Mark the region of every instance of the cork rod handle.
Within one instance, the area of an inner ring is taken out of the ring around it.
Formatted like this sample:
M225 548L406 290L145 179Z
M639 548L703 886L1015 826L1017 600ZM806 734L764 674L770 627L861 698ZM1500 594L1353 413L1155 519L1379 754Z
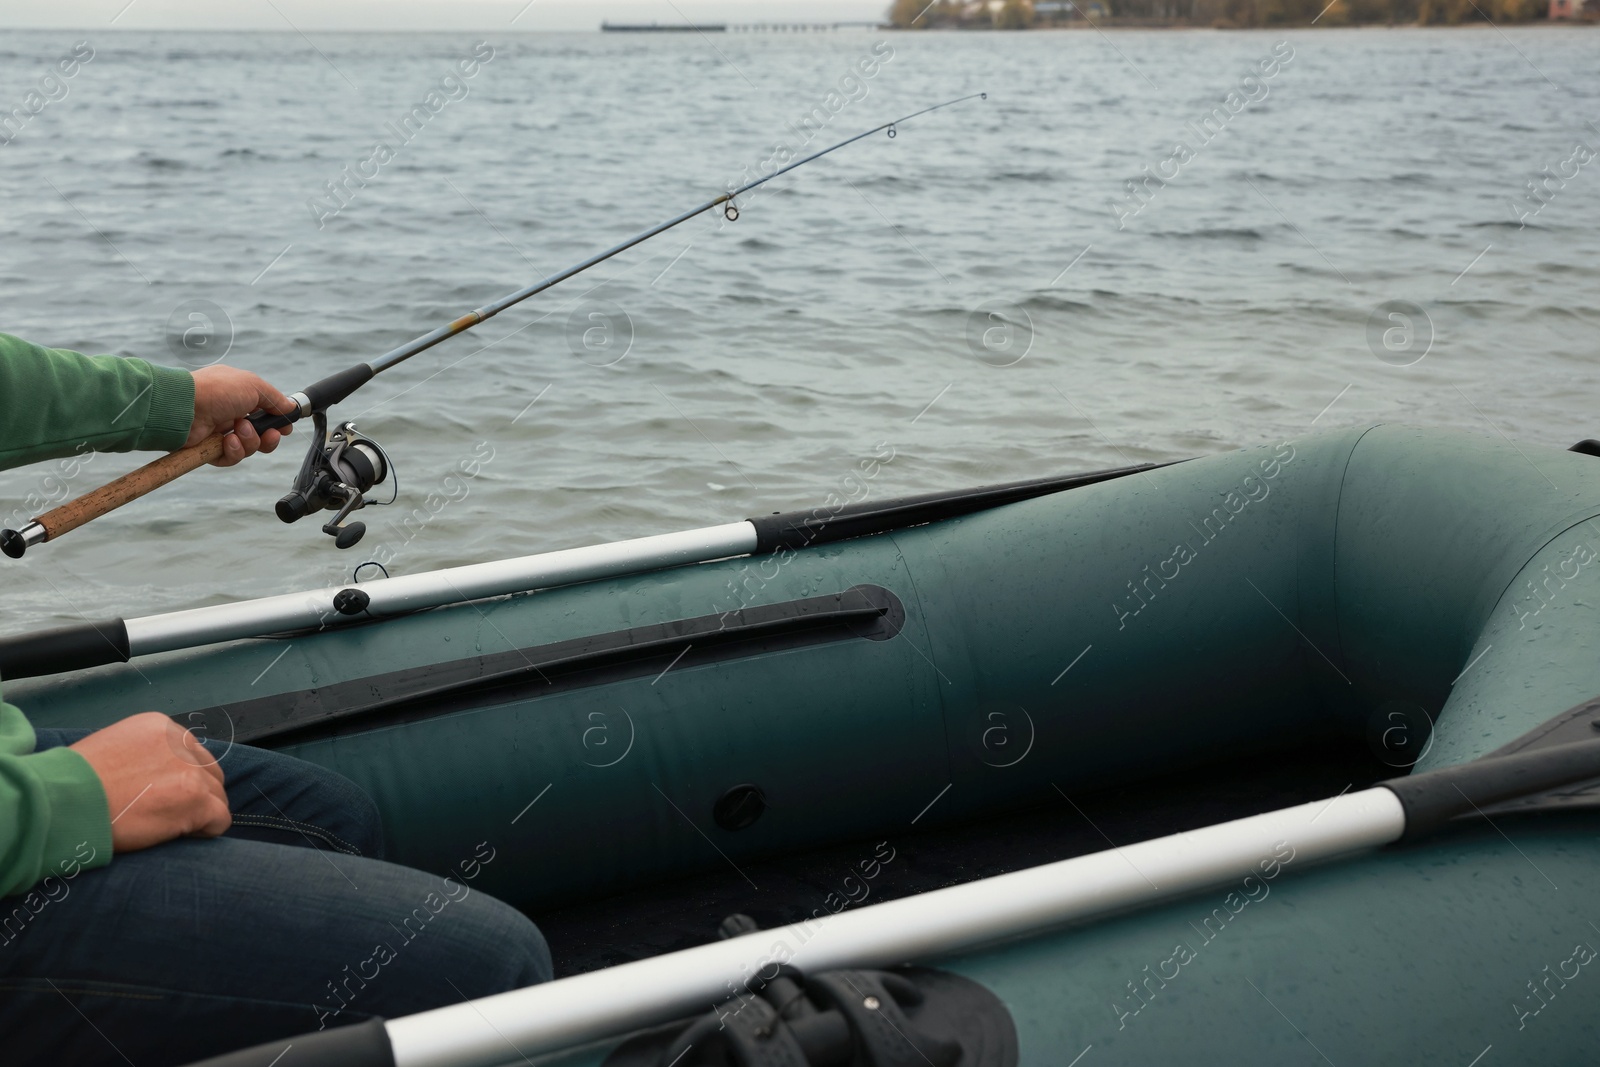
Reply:
M157 459L103 486L55 508L33 520L47 531L47 540L53 540L174 480L223 456L224 435L215 435L196 445L183 448Z

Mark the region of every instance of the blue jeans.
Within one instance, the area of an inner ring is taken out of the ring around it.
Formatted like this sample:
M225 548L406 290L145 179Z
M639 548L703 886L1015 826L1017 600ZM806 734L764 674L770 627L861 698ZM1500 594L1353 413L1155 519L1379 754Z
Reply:
M271 1039L381 1016L391 1018L548 980L552 972L549 951L538 929L519 912L469 886L485 853L464 842L461 872L449 879L382 862L381 826L375 805L357 785L327 769L268 751L207 741L225 773L234 826L220 839L179 839L145 851L120 855L107 867L50 877L27 894L0 899L0 1061L9 1067L37 1064L173 1066ZM89 731L39 730L39 749L71 743Z

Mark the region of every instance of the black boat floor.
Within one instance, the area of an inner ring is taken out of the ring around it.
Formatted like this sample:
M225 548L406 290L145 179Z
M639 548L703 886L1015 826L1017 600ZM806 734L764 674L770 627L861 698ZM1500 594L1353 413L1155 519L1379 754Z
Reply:
M586 900L533 915L550 943L558 978L712 942L724 917L743 912L765 929L800 921L819 909L854 908L1035 866L1337 794L1406 773L1381 763L1362 743L1322 742L1306 748L1230 761L1059 800L1032 809L936 829L907 828L905 833L743 863L597 900Z

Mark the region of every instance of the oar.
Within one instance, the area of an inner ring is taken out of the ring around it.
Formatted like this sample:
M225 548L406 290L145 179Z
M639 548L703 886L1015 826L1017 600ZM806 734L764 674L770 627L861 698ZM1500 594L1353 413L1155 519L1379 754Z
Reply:
M877 968L928 959L1236 882L1246 876L1304 866L1397 842L1410 842L1492 805L1600 777L1600 738L1491 758L1385 782L1369 789L824 917L813 923L768 930L405 1017L271 1042L191 1067L268 1067L292 1045L297 1063L379 1067L490 1067L505 1063L509 1047L525 1058L608 1038L705 1011L775 962L775 946L783 946L788 964L807 976L844 968Z
M842 506L774 514L741 522L371 581L140 618L103 620L0 639L0 676L9 680L67 672L162 652L270 634L319 629L336 624L398 615L425 608L732 557L791 550L917 525L1151 470L1164 464L1141 465Z
M258 431L284 427L342 401L379 374L525 300L583 272L710 209L722 206L729 221L739 217L735 198L800 167L876 133L890 131L914 118L969 100L986 97L985 93L974 93L922 109L847 138L720 195L559 272L472 311L367 363L357 364L290 395L297 408L287 416L259 414L250 419ZM0 551L13 558L21 558L29 547L57 538L221 456L221 435L160 458L94 491L34 518L20 530L0 530Z

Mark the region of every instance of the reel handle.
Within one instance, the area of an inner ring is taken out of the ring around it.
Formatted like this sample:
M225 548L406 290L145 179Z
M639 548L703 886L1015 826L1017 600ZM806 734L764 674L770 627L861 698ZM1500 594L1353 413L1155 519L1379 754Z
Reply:
M57 538L170 482L224 455L224 435L219 434L161 457L99 488L65 503L35 518L19 531L7 530L0 532L0 551L12 558L21 558L29 546ZM259 433L268 429L283 429L296 421L288 416L274 415L263 412L248 419Z

